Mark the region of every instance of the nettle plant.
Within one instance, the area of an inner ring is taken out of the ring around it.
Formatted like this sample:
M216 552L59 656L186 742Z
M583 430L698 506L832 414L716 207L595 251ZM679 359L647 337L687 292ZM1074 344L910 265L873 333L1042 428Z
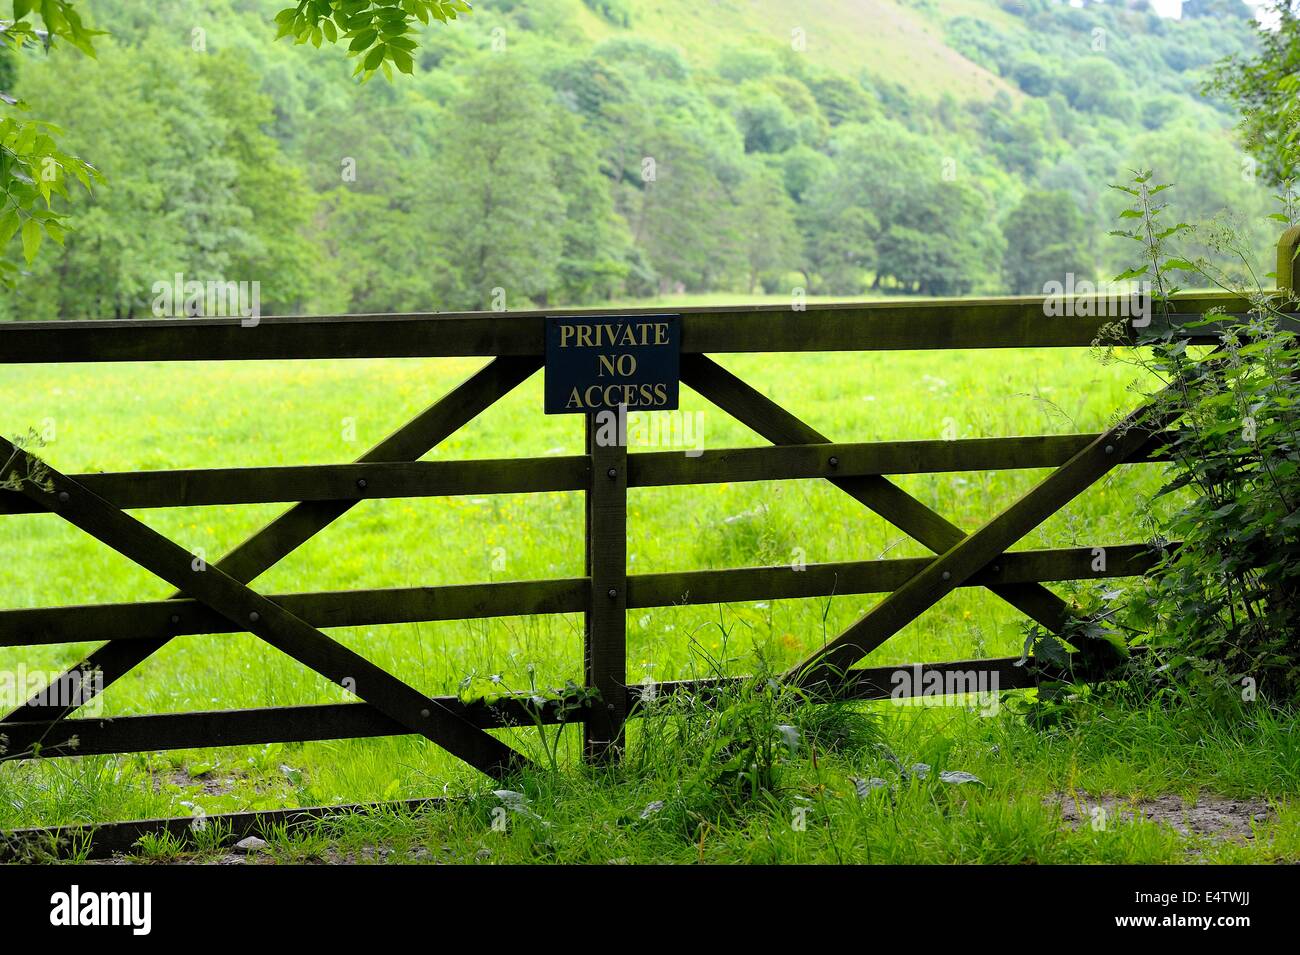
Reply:
M1150 282L1154 321L1138 332L1139 351L1132 353L1118 346L1127 330L1114 326L1099 341L1107 358L1134 362L1157 380L1159 389L1147 395L1156 415L1174 420L1164 435L1169 460L1166 479L1153 502L1171 510L1160 526L1162 556L1153 573L1129 597L1126 617L1148 648L1149 674L1161 685L1181 686L1219 701L1254 698L1257 692L1279 703L1300 699L1300 390L1300 344L1285 295L1258 281L1240 233L1229 224L1166 224L1165 186L1144 173L1117 187L1133 200L1121 217L1133 227L1112 233L1137 243L1142 262L1119 277ZM1230 317L1220 309L1191 324L1193 328L1214 326L1218 345L1190 348L1169 322L1179 272L1238 295L1249 303L1244 317ZM1206 262L1178 257L1173 248L1179 237L1191 232L1215 253L1236 260L1249 283L1233 282ZM1288 182L1279 197L1283 210L1272 218L1294 228L1297 212L1296 195Z

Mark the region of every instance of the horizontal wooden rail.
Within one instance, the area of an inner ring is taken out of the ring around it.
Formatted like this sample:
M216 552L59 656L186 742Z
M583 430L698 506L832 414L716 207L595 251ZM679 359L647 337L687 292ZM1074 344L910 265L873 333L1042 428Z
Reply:
M590 466L585 455L560 457L453 461L434 461L123 472L73 475L73 479L122 509L241 504L331 501L573 491L583 488ZM42 509L16 491L4 491L0 493L0 514L35 513Z
M576 578L274 595L268 599L319 628L330 628L582 611L587 605L589 580ZM771 599L801 598L890 592L928 566L936 557L808 564L801 571L785 566L645 574L628 577L628 605L630 609ZM0 647L59 644L109 640L152 640L164 636L236 632L230 622L193 599L176 599L129 603L0 610ZM974 586L1139 576L1150 570L1158 556L1148 544L1128 544L1094 548L1043 549L1008 553L964 584Z
M792 352L986 348L1079 347L1090 345L1103 327L1122 321L1112 300L1103 300L1107 316L1067 317L1049 315L1043 297L994 298L811 305L797 312L786 306L677 307L670 309L580 309L539 312L353 315L265 317L249 328L238 318L149 319L123 321L29 322L0 323L0 364L19 363L502 356L541 356L544 345L543 327L546 316L674 313L681 316L681 347L684 353ZM1147 331L1170 325L1178 329L1216 307L1237 316L1250 310L1247 300L1215 292L1177 296L1171 316L1154 318ZM1217 343L1217 325L1186 329L1183 336L1193 343ZM1067 301L1066 315L1099 309L1096 299L1085 309Z
M818 696L817 700L876 701L894 698L904 700L933 695L999 693L1003 691L1037 687L1045 679L1062 679L1068 676L1058 669L1044 670L1031 658L1023 664L1015 657L924 663L907 663L850 669L837 681L828 696ZM629 715L640 716L649 700L662 701L682 694L699 694L741 685L748 677L716 677L710 678L670 681L628 687ZM1099 674L1080 671L1074 677L1091 678ZM943 687L942 693L934 694L927 688L936 684Z
M269 600L322 628L403 623L581 611L586 606L588 579L571 578L428 587L358 590L272 595ZM234 632L232 626L196 600L182 599L0 611L0 646L42 645L105 640L156 640L163 636Z
M8 723L0 723L0 732L6 739L0 760L29 758L37 748L41 757L94 755L259 744L271 742L301 742L406 735L412 731L366 703L342 703L216 711ZM431 699L482 729L545 725L576 721L582 717L560 713L557 702L550 701L537 710L514 698L468 703L452 696Z
M940 439L881 442L797 444L749 448L706 450L692 457L679 451L660 451L628 455L629 487L641 487L799 479L829 479L864 476L1005 470L1059 467L1098 435L1070 434L944 440ZM1155 441L1127 463L1139 463L1154 460L1159 444Z
M168 714L157 714L0 724L8 746L0 755L0 761L27 758L36 746L44 758L266 744L274 742L302 742L409 735L411 730L365 703L343 703ZM930 682L939 678L947 693L991 693L1037 686L1036 668L1019 665L1015 657L933 663L907 663L850 670L836 688L835 699L868 701L929 695ZM432 698L477 726L487 729L580 722L581 711L561 711L556 701L549 701L540 713L521 699L511 698L467 703L455 697ZM738 684L744 677L667 681L652 685L656 700ZM635 715L644 707L648 687L640 685L627 688L629 711Z
M578 491L586 488L590 467L587 455L542 458L401 462L73 474L73 479L121 509L321 501L343 501L471 495ZM690 456L679 450L628 455L628 479L630 488L780 480L1058 467L1096 438L1096 433L946 440L814 444L713 450ZM38 513L43 508L18 491L0 491L0 514ZM1128 464L1153 460L1155 444L1134 456Z
M788 566L728 569L636 575L628 578L628 608L638 608L884 593L892 591L936 560L935 556L867 561L808 564L800 571ZM982 587L1012 584L1142 576L1152 568L1159 557L1148 544L1130 544L1101 548L1046 549L1007 553L963 586ZM1093 569L1099 560L1096 551L1104 552L1104 569Z

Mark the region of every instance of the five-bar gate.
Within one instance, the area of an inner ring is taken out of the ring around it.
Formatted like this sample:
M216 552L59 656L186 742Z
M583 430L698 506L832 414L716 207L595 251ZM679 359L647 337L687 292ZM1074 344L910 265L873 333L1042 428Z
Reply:
M54 513L173 585L169 600L0 611L0 647L104 641L60 678L65 700L79 687L85 696L120 679L172 640L195 634L249 632L355 694L361 702L88 719L35 698L0 716L0 760L411 734L419 734L495 779L507 779L525 758L488 730L520 724L582 722L588 758L617 758L626 719L635 715L638 691L625 678L625 615L629 609L849 594L886 593L879 604L785 675L828 698L881 699L896 691L889 678L898 668L858 668L857 663L956 587L984 587L1051 631L1063 628L1071 611L1045 582L1141 575L1157 558L1143 543L1108 546L1104 571L1095 568L1090 547L1007 552L1010 547L1116 466L1157 458L1164 421L1142 408L1105 433L844 444L798 418L709 357L731 353L1089 346L1112 318L1048 318L1041 298L786 307L681 308L681 381L766 439L772 447L627 454L627 447L602 445L589 418L585 455L469 461L422 461L421 457L542 368L543 313L343 316L265 319L250 329L235 319L0 324L0 364L25 363L483 356L487 365L351 464L49 475L0 494L0 515ZM577 578L316 593L262 594L248 584L364 499L580 491L586 495L585 575ZM626 557L627 494L630 488L786 479L824 479L931 550L936 557L810 564L800 573L776 567L629 575ZM326 634L328 628L579 611L585 615L585 671L592 698L579 710L512 699L467 703L455 697L430 698ZM984 526L969 534L889 479L902 474L1050 467L1056 469ZM199 571L189 552L128 514L133 509L290 501L293 505L219 560ZM1198 321L1211 310L1240 316L1249 303L1230 295L1182 295L1156 320L1194 344L1217 344L1216 325ZM920 671L986 671L1003 690L1034 685L1036 671L1006 659L922 663ZM95 849L123 848L150 827L183 831L188 819L96 826ZM329 809L227 816L236 834ZM1279 285L1289 288L1298 232L1292 229L1279 247ZM701 680L658 684L659 693L699 688ZM0 463L24 453L0 438Z

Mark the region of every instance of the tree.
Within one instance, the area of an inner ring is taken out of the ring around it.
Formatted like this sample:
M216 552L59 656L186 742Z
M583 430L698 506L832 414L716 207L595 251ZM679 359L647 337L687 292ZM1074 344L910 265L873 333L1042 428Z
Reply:
M201 281L227 279L234 254L254 243L252 212L238 201L240 164L229 144L234 133L228 120L211 109L210 89L202 73L200 57L155 40L134 48L102 41L98 60L71 59L54 70L41 70L26 78L27 90L65 121L71 146L95 159L113 187L70 197L66 208L76 221L63 250L32 265L32 281L19 285L16 310L25 317L128 318L148 313L155 282L170 282L176 272Z
M1031 54L1019 55L1012 61L1009 74L1026 95L1037 97L1047 96L1053 88L1053 77L1051 72L1038 56Z
M63 244L67 216L54 208L53 196L70 199L67 180L73 176L89 191L92 183L104 181L99 168L57 147L52 124L41 120L23 120L12 114L0 117L0 250L6 248L15 234L20 235L23 255L30 267L45 237ZM355 72L367 80L379 68L391 79L393 65L403 72L413 73L414 23L447 22L471 10L465 0L305 0L276 14L279 36L293 36L298 43L349 40L349 55L360 58ZM87 27L71 0L12 0L12 19L0 22L0 46L12 52L35 44L50 48L63 42L94 58L94 39L106 33ZM12 286L19 268L12 258L0 254L0 284ZM0 99L6 109L26 110L28 105L0 89Z
M566 208L550 155L549 131L554 128L554 104L549 90L516 58L506 53L486 56L469 75L466 90L451 103L442 154L437 159L437 180L431 194L437 199L427 211L429 224L437 231L445 258L460 264L459 304L480 309L504 303L523 303L555 287L565 243L561 223Z
M799 132L795 115L775 92L762 82L750 82L741 86L737 92L734 115L744 138L745 152L776 153L783 152L799 142Z
M1088 56L1080 59L1069 67L1060 84L1073 108L1086 112L1127 118L1133 111L1133 101L1127 90L1127 83L1122 70L1108 58L1100 56Z
M1300 16L1294 3L1284 0L1274 6L1279 18L1274 28L1257 25L1258 53L1251 57L1231 56L1218 65L1204 91L1224 95L1236 106L1242 117L1240 125L1245 147L1261 164L1266 177L1275 184L1295 179L1300 159Z
M560 225L562 248L555 289L546 297L559 303L588 303L607 299L613 295L628 275L631 238L626 220L615 211L609 181L601 170L600 151L596 136L584 126L578 116L562 109L555 110L549 137L553 150L554 181L563 185L564 209Z
M211 113L223 122L225 134L222 152L236 163L232 200L249 212L245 230L250 240L230 248L225 273L230 278L259 282L264 313L301 311L307 302L320 296L322 288L337 281L326 267L311 229L320 199L309 189L304 173L285 158L278 143L262 130L273 119L271 100L258 90L257 76L246 56L231 48L198 60Z
M732 200L726 185L719 177L720 168L703 144L666 128L647 141L647 156L653 160L653 173L636 192L636 210L631 221L634 239L644 250L655 271L660 289L666 292L679 282L688 289L705 289L743 269L736 219L731 213Z
M839 295L857 294L865 288L865 272L875 259L875 239L879 232L880 222L871 211L857 204L832 205L824 200L812 208L821 210L809 217L805 229L808 266L805 270L821 280L813 285L816 291Z
M990 203L979 189L965 181L941 180L919 183L909 205L907 217L886 224L877 242L877 268L879 274L893 277L907 289L927 296L952 296L969 294L977 285L987 280L991 265L1001 260L1002 236L990 226Z
M808 85L821 111L831 127L843 124L868 122L877 117L879 110L878 104L856 83L838 73L827 71L815 73Z
M920 177L940 175L940 157L925 141L891 120L868 125L841 125L832 140L832 166L809 188L802 219L810 272L821 281L814 281L814 288L837 294L851 294L862 290L864 271L873 260L881 223L900 222L911 193L910 184Z
M932 138L919 135L893 122L840 128L833 144L834 164L832 171L812 188L804 223L812 267L836 293L857 292L867 261L875 263L875 286L892 277L908 291L934 295L963 294L982 281L1001 259L1001 236L991 222L991 201L954 156L946 155Z
M1059 281L1065 284L1065 275L1072 273L1079 278L1091 279L1095 270L1089 266L1086 245L1087 228L1082 214L1067 191L1029 191L1007 217L1001 228L1006 241L1002 272L1012 294L1043 294L1047 282Z
M778 160L785 189L795 203L802 204L814 185L830 172L833 165L832 160L824 153L802 144L783 153Z
M463 283L456 265L430 247L427 224L422 213L396 202L386 194L361 192L339 187L329 194L324 205L324 229L322 237L332 270L342 277L343 287L338 307L356 313L423 311L452 307L463 303Z
M775 171L763 166L756 166L740 188L734 214L738 221L744 257L748 268L748 291L753 292L761 276L793 270L801 259L801 240L794 218L794 205Z

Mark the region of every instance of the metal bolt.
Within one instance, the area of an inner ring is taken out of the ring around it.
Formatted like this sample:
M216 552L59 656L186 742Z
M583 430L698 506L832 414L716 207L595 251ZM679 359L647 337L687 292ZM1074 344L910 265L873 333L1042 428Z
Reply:
M839 463L839 459L835 456L831 456L828 463L830 467L834 468L838 467Z
M608 712L612 713L615 712L615 704L609 703L606 708Z
M1107 445L1104 450L1105 454L1109 455L1113 453L1115 449L1113 445Z
M368 486L368 482L365 478L361 478L356 481L356 486L360 489L364 489Z
M255 623L260 620L260 614L255 611L249 613L248 618L250 622Z
M178 625L181 621L180 615L173 615L169 618L172 625Z
M59 502L63 503L67 503L70 499L70 494L66 491L60 491L57 496Z
M617 468L612 467L607 470L607 476L611 479L615 479L617 476Z
M426 708L420 711L420 716L427 719L430 715L430 710Z
M951 573L945 570L942 574L942 580L947 581L951 579Z
M997 574L1001 573L1001 569L1000 565L994 565L991 569L994 574Z
M618 591L614 588L610 588L608 592L608 597L611 599L616 599L618 595Z

